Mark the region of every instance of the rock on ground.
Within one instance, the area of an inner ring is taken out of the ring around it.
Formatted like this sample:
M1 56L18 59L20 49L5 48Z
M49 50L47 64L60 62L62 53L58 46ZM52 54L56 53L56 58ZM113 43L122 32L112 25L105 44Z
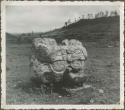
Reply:
M84 76L84 70L85 62L87 59L87 52L85 48L80 41L73 39L69 40L67 39L63 40L61 44L59 46L57 43L55 39L45 38L36 38L33 40L32 51L33 49L33 54L31 58L31 62L30 64L35 74L34 75L38 77L42 81L40 82L45 84L48 83L55 83L62 82L67 85L69 84L76 85L80 85L82 83L82 79Z

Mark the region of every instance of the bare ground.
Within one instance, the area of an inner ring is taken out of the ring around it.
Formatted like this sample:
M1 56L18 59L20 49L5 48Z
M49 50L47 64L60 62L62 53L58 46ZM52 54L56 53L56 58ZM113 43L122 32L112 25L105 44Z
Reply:
M6 75L7 83L6 81L7 86L6 90L7 94L7 104L114 104L119 103L120 91L120 80L119 82L120 71L119 66L120 68L119 57L119 47L104 48L100 48L90 47L87 48L89 57L86 66L86 70L85 70L89 77L85 79L85 84L93 87L87 87L83 89L73 93L72 95L68 97L66 96L62 96L61 97L59 93L53 92L52 94L48 94L42 93L41 89L32 84L30 80L29 61L30 56L31 54L30 45L26 44L19 44L21 45L8 43L7 46L7 50L6 48L7 53L6 58L7 56L7 63L6 68L7 72Z

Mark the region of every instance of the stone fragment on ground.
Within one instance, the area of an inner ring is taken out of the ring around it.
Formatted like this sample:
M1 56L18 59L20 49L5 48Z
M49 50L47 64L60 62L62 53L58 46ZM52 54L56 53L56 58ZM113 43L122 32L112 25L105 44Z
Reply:
M104 92L104 90L102 89L98 89L99 93L103 94Z

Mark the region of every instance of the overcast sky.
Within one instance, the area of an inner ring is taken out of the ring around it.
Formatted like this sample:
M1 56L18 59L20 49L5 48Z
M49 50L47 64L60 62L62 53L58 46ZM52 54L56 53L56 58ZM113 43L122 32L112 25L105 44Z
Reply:
M74 19L82 16L83 14L86 15L89 13L96 13L100 11L105 11L118 10L118 7L108 6L82 6L84 5L76 6L77 5L71 6L47 6L43 5L45 6L6 6L6 26L7 32L14 33L25 33L34 31L35 32L43 32L48 31L53 29L58 28L63 26L65 21L66 21L69 19L71 19L71 21L74 21Z

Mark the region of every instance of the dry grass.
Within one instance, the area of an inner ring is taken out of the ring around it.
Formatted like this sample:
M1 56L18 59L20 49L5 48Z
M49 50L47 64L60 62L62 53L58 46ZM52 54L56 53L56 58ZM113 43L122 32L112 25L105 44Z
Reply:
M30 46L31 45L25 44L19 44L21 45L8 43L7 46L7 75L7 104L88 104L92 103L97 104L115 104L119 102L119 89L120 85L119 78L120 74L119 65L120 67L119 60L119 49L118 47L106 48L101 48L89 47L87 48L89 57L86 66L86 70L85 70L88 75L86 78L84 83L87 85L91 85L93 87L83 89L78 91L79 92L73 92L71 96L67 97L67 96L60 97L60 94L56 92L51 93L53 94L46 93L46 94L38 87L31 82L30 79L31 74L29 70L29 57L31 53Z

